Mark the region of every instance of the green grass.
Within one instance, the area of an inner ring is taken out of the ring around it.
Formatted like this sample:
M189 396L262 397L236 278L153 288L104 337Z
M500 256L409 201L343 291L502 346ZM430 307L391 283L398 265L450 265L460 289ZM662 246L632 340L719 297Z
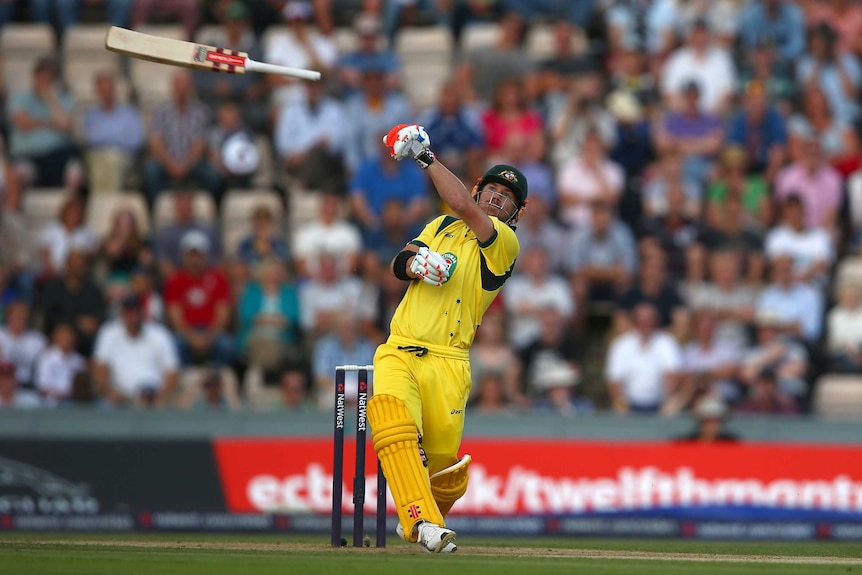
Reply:
M568 549L733 555L756 555L798 557L862 558L862 545L823 542L783 543L774 542L752 543L650 540L550 539L474 539L465 536L460 542L464 555L438 556L411 553L404 543L395 540L386 554L374 550L332 549L326 547L326 536L287 536L148 534L105 535L73 534L5 534L0 534L0 574L9 575L268 575L298 574L439 575L445 573L466 573L480 575L533 575L556 574L640 575L677 574L713 575L762 574L802 575L839 574L862 575L862 564L785 564L565 557L513 556L504 554L513 548L520 548L525 554L564 552ZM249 543L269 544L265 550L221 549L219 545L241 545ZM469 555L469 548L494 547L491 554ZM97 545L64 544L60 541L102 543ZM152 547L133 547L143 542ZM186 547L176 549L178 542Z

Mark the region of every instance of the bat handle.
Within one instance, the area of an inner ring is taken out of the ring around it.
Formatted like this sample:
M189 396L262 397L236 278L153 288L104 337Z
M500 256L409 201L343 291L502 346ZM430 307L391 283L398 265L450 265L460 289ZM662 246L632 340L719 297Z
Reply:
M317 71L303 69L293 68L277 65L258 62L247 57L245 67L247 71L253 71L294 77L307 80L312 80L316 81L321 79L321 73Z

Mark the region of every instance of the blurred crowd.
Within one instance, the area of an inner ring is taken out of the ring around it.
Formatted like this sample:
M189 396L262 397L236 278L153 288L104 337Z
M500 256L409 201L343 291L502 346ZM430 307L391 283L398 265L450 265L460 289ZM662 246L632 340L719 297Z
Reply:
M168 0L34 0L0 3L0 32L31 22L50 23L59 43L86 18L137 28L148 23L176 24L185 38L247 53L254 59L323 72L322 83L251 74L233 76L168 68L170 97L146 103L129 80L129 65L94 74L91 102L77 102L63 83L59 57L38 59L28 89L4 89L0 184L0 407L48 407L88 404L102 408L180 406L192 409L329 409L336 364L368 364L407 285L389 274L389 260L435 215L445 210L417 165L390 160L380 138L396 123L424 124L438 157L470 186L488 166L503 162L520 167L530 182L529 208L516 229L523 248L514 273L487 314L472 349L472 410L487 413L685 413L707 399L724 413L792 414L810 412L816 381L826 373L858 373L862 364L862 278L836 272L862 255L862 118L858 101L862 79L862 3L854 0L314 0ZM28 201L48 189L65 191L55 218L38 230L28 216ZM106 214L97 206L119 196L138 200ZM528 49L527 39L537 28L545 31L545 49ZM426 30L444 31L445 46L428 45ZM269 154L273 173L262 183L259 176ZM348 50L336 39L346 31L353 40Z

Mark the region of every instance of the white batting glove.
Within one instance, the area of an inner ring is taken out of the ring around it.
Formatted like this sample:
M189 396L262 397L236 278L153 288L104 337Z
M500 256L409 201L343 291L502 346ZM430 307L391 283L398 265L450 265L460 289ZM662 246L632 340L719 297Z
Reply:
M391 157L399 161L407 157L413 158L420 167L424 169L434 162L434 155L430 148L430 138L423 127L415 124L411 125L400 124L392 128L383 139L384 143L389 149Z
M421 247L416 255L413 259L410 266L410 271L415 275L422 279L425 283L436 286L440 286L449 279L449 265L445 260L442 255L425 247Z

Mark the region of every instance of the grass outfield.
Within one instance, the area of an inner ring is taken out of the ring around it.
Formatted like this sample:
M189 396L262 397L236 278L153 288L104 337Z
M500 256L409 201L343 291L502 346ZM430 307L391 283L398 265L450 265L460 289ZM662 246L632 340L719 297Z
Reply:
M289 573L315 574L440 575L442 568L449 572L482 575L590 574L611 575L692 574L696 575L777 574L787 575L862 574L862 545L825 542L776 543L675 541L661 540L537 539L486 539L462 538L457 555L436 556L423 553L416 547L394 539L385 550L328 547L325 536L286 536L147 534L105 535L0 533L0 572L4 575L277 575Z

